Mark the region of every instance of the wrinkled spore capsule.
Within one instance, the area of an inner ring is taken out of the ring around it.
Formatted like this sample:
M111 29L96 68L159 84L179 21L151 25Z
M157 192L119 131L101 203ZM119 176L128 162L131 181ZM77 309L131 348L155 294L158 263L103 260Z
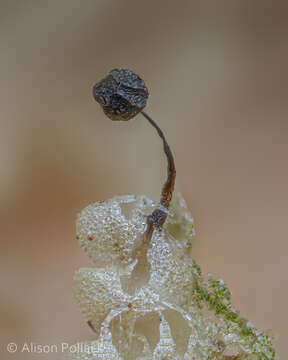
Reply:
M102 107L106 115L113 120L123 120L125 121L130 119L137 115L146 105L149 93L144 81L132 71L128 69L114 69L101 81L95 84L93 88L93 95L95 99Z

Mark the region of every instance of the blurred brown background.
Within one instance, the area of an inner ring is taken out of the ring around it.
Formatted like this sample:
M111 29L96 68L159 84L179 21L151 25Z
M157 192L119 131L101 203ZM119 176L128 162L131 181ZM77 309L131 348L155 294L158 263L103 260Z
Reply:
M57 359L62 354L7 353L6 346L8 342L48 344L79 341L93 337L72 298L71 284L74 269L90 264L76 243L74 225L76 213L90 202L126 193L144 193L157 200L165 176L166 166L160 140L141 116L128 123L113 123L106 118L91 96L92 85L114 67L128 67L143 76L151 93L146 110L165 131L176 158L178 185L185 197L195 219L197 235L194 254L204 271L221 275L231 288L235 305L259 328L271 329L275 335L278 356L284 359L287 352L287 239L288 176L287 161L288 140L287 109L287 16L288 4L276 1L186 1L46 0L30 1L0 0L0 7L0 118L1 124L0 141L1 285L1 359Z

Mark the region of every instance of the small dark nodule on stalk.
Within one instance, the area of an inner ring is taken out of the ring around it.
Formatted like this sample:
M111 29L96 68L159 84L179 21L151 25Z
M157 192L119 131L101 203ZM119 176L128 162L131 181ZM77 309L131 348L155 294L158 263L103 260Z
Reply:
M142 110L146 105L149 94L144 82L141 78L132 71L128 69L114 69L102 80L94 85L93 90L93 95L95 99L102 107L104 112L111 120L126 121L134 117L140 112L156 130L163 142L164 151L168 161L167 178L162 190L160 201L160 208L155 209L148 218L148 232L151 232L152 228L161 228L167 218L170 202L172 198L175 183L176 173L175 165L173 155L162 131L152 118Z

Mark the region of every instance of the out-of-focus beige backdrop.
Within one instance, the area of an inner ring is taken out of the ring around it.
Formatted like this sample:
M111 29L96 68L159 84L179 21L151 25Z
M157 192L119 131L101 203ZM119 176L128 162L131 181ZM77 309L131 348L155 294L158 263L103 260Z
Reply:
M195 218L197 235L194 254L204 271L221 275L232 289L234 302L257 327L274 331L279 358L287 358L287 250L288 171L287 166L288 137L287 112L287 15L288 5L278 1L179 1L48 0L0 0L0 7L0 150L1 172L0 182L1 244L0 264L1 268L0 331L2 359L57 359L61 354L34 354L20 351L23 343L48 344L70 343L94 337L73 301L71 287L73 272L77 267L90 265L75 240L75 216L86 204L118 194L144 193L157 200L165 176L166 166L160 140L141 116L128 123L111 123L91 96L92 85L114 67L128 67L143 76L151 93L146 110L164 130L175 155L178 178L177 182ZM12 355L5 350L8 342L19 344L19 350Z

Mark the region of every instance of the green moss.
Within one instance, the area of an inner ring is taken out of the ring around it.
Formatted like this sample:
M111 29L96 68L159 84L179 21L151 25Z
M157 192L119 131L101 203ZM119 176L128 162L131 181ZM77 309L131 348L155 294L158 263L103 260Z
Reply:
M194 281L192 301L192 305L200 310L204 308L204 307L213 312L219 321L219 333L231 339L225 342L227 346L234 344L240 347L244 352L258 356L259 359L264 360L273 360L275 357L275 352L271 339L266 332L260 331L250 325L247 319L241 316L238 310L234 308L231 302L231 293L221 278L214 278L214 276L210 274L208 276L208 280L204 282L200 267L194 260L192 266L193 277Z

